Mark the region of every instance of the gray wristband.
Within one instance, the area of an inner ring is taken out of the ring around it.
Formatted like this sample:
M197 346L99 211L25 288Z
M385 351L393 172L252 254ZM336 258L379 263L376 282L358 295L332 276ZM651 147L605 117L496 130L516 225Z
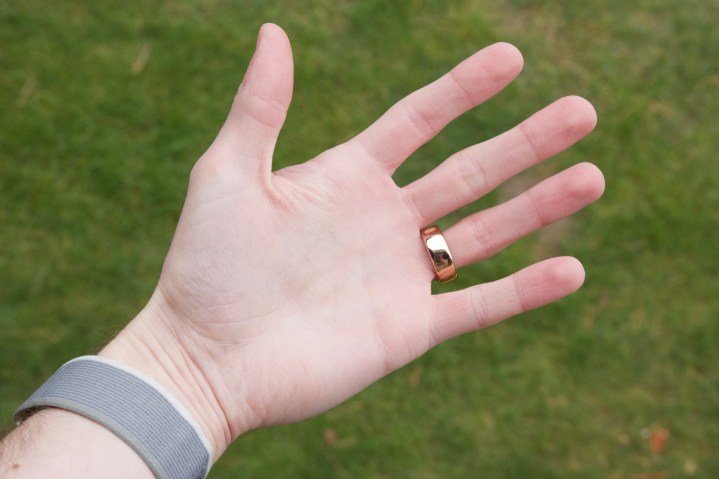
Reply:
M212 448L202 431L186 409L156 382L143 374L103 357L93 356L82 356L66 363L20 406L15 413L15 421L19 424L37 410L46 407L57 407L77 413L104 426L126 442L147 464L158 479L204 479L209 471L212 458Z

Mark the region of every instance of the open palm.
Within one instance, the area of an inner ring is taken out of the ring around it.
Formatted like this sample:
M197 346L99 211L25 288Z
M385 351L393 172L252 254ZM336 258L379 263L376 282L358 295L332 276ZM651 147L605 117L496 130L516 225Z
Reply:
M183 344L224 414L233 437L253 427L301 420L330 408L444 340L553 301L577 289L584 279L581 265L574 258L556 258L538 263L503 279L456 292L432 295L430 285L434 274L418 230L483 195L513 175L566 148L589 132L595 124L594 109L577 96L561 99L504 134L458 153L416 182L400 189L391 178L394 171L412 152L439 132L449 121L495 94L520 72L523 58L510 44L495 44L473 55L442 78L402 100L360 135L304 164L271 172L272 153L290 101L292 86L292 59L288 40L280 28L268 24L262 29L256 52L226 122L212 146L194 168L184 209L153 300L170 317L177 341ZM597 199L603 191L602 174L591 164L580 164L547 180L506 203L465 218L444 233L458 267L486 258L525 234L568 215Z

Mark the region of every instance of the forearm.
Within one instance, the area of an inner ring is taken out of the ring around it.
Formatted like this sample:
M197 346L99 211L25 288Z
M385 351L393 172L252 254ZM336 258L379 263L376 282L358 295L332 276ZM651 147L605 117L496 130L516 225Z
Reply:
M0 477L9 479L64 478L87 479L100 477L110 479L152 479L154 475L141 459L125 442L103 427L77 414L59 409L49 408L40 411L28 419L5 438L0 444Z

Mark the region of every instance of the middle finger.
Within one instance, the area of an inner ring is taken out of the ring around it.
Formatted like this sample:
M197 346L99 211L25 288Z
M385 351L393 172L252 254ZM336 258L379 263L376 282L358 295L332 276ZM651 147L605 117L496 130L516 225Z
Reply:
M424 226L479 198L516 174L564 150L588 134L596 124L596 113L591 104L583 98L573 96L560 99L535 114L514 128L499 136L468 148L453 155L428 174L403 188L406 203L414 212L419 226Z

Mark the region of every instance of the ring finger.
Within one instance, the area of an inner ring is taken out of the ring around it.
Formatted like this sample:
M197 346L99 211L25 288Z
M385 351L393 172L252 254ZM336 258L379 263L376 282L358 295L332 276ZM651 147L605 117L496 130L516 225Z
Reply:
M503 204L487 209L463 219L445 231L444 237L452 252L455 264L459 267L479 261L493 255L520 238L538 229L568 216L597 200L604 192L604 179L600 169L589 163L581 163L551 177Z

